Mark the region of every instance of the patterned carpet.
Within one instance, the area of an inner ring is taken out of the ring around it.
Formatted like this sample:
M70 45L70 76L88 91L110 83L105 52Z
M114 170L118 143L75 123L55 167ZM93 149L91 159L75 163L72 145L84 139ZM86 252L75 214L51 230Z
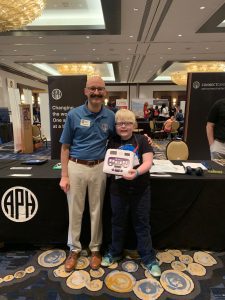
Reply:
M63 248L57 249L30 249L24 246L24 249L2 249L0 260L0 299L15 299L22 300L45 299L49 300L70 299L97 299L101 300L112 299L153 299L168 300L183 299L187 300L191 299L202 300L225 300L225 271L224 267L225 259L225 253L192 252L188 251L170 250L163 252L157 254L163 272L160 280L155 280L151 276L141 265L139 259L132 259L128 256L112 268L102 268L97 271L91 271L89 264L89 259L84 255L88 255L86 251L82 252L76 271L69 273L64 272L64 263L67 251Z

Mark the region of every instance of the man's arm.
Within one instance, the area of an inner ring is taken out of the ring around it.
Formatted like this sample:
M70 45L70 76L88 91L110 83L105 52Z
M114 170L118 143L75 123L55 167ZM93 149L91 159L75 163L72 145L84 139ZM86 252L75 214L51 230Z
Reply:
M62 190L66 193L68 192L70 186L69 184L68 167L69 155L69 151L70 145L68 144L62 144L61 149L61 168L62 166L61 177L60 184L59 184Z
M206 132L208 140L209 145L210 147L213 143L214 141L214 128L215 124L210 122L207 122L206 128Z

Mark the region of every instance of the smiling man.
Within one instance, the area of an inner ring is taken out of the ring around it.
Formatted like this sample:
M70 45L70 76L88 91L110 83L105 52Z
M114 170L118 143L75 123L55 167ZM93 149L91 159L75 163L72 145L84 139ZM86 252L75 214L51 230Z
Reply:
M106 96L105 84L101 77L95 76L88 79L86 85L84 92L87 97L86 103L71 110L68 114L60 140L62 144L61 151L61 159L62 169L60 185L61 189L67 194L69 215L68 245L70 249L70 253L65 263L65 269L68 273L75 268L81 249L80 236L82 219L85 203L86 192L88 188L88 194L91 225L91 239L89 247L92 252L90 266L94 269L98 269L101 262L100 248L102 240L102 208L105 190L106 180L106 176L103 172L103 164L106 148L107 138L114 132L115 118L114 113L107 108L103 107L103 103Z

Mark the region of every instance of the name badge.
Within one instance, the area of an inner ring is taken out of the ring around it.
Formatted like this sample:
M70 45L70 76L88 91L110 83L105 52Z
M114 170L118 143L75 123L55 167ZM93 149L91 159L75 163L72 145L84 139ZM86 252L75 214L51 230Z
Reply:
M81 126L90 127L90 120L81 119L80 124Z

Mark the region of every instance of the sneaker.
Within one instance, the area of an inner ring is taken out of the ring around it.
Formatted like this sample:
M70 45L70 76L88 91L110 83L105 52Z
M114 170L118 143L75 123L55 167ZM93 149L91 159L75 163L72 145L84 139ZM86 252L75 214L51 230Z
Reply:
M154 260L148 264L144 265L144 268L148 270L153 277L160 277L161 275L161 270L157 261L155 260Z
M122 259L122 257L121 256L117 257L113 257L109 251L108 253L106 253L102 259L101 264L102 266L107 267L118 261Z

